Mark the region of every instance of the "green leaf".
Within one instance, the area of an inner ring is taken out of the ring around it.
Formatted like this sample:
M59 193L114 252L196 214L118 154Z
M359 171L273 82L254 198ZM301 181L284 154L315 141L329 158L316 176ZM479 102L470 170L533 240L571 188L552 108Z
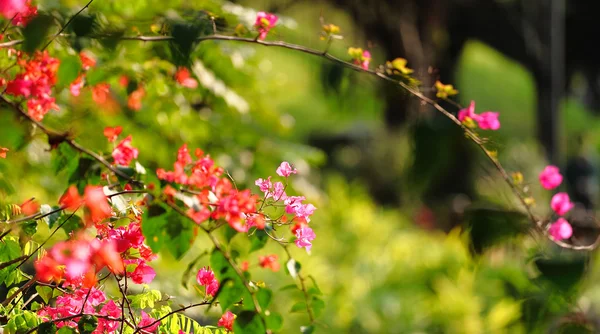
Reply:
M52 16L45 14L37 14L22 30L24 41L22 47L23 51L29 53L33 52L41 47L50 30L51 26L54 24L54 20Z
M323 300L315 296L313 296L311 301L311 305L310 305L313 312L314 316L318 318L322 312L325 307L325 304Z
M49 301L52 297L53 290L51 287L38 285L37 284L36 289L37 292L46 304L50 302Z
M78 329L81 334L90 334L97 328L98 322L98 321L96 317L91 315L83 315L78 322Z
M291 290L295 290L299 289L297 285L295 284L291 284L284 286L279 289L280 291Z
M302 301L298 302L297 302L291 307L290 312L298 312L307 311L307 309L306 302Z
M69 327L63 326L65 327L61 327L58 331L57 334L73 334L78 333L75 330L75 329Z
M54 322L44 322L39 325L37 332L39 334L53 334L57 333L57 328Z
M315 278L311 275L307 276L310 278L313 284L313 289L316 290L313 294L319 295L323 294L322 293L317 283ZM311 289L308 291L312 291L312 289Z
M101 172L100 165L96 163L96 161L87 157L81 157L78 162L77 168L73 169L69 177L68 182L70 184L75 184L79 192L83 193L86 186L90 184L96 184L100 183L100 178Z
M256 294L256 297L258 301L259 304L263 310L268 308L271 302L273 294L271 290L266 288L262 288L261 290L260 288Z
M91 68L86 74L86 83L90 86L94 86L107 80L109 75L108 74L105 70L101 68L95 67L96 68Z
M68 234L73 231L81 229L84 225L81 218L79 216L72 214L74 215L63 216L66 220L62 226L63 230Z
M189 221L176 212L172 211L152 217L149 209L142 221L142 231L148 244L156 254L164 246L178 261L189 249L194 239L193 227L193 223ZM166 211L163 207L162 211Z
M245 307L253 307L252 297L246 288L243 282L236 272L231 266L223 254L219 251L215 249L211 255L210 264L216 276L221 283L218 294L215 298L219 300L223 309L227 309L232 305L243 300Z
M279 313L271 312L265 317L267 328L274 332L280 332L283 326L283 318Z
M69 27L77 36L86 36L90 34L96 26L96 15L90 15L81 13L74 17Z
M251 246L249 251L250 253L263 248L266 244L269 238L265 231L261 230L257 230L252 237L250 237Z
M0 263L4 263L15 259L21 256L21 249L19 243L14 238L10 237L5 237L0 243ZM17 270L15 270L19 264L18 262L0 270L0 284L4 284L8 286L12 285L19 275Z
M77 56L68 56L60 59L60 63L57 74L58 80L58 85L66 87L70 85L78 76L82 68L81 59Z
M53 170L57 174L64 170L66 170L69 175L77 168L78 160L77 158L78 154L71 146L63 142L59 144L55 154L52 159Z
M266 330L262 321L259 314L255 312L251 311L243 311L236 317L233 328L235 333L254 334L264 334Z
M575 287L581 280L585 272L587 259L585 257L581 256L582 257L569 258L538 259L534 261L535 265L540 272L543 279L551 283L565 292L570 290Z
M29 221L21 224L21 229L26 235L30 237L34 235L37 231L37 222L35 221Z
M519 212L508 211L501 209L497 209L479 208L466 211L466 216L467 224L470 228L469 233L474 250L479 254L486 249L490 248L518 235L524 233L529 230L529 223L526 216Z

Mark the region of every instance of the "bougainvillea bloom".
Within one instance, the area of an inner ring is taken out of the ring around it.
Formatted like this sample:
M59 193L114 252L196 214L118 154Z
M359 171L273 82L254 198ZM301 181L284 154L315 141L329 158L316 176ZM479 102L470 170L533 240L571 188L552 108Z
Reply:
M130 276L134 283L140 284L149 283L155 278L156 274L155 270L144 262L141 262L136 268Z
M499 114L498 112L494 112L488 111L489 112L484 112L480 114L480 116L478 120L479 127L483 130L498 130L500 127L500 123L498 119Z
M545 189L549 190L553 189L557 187L562 183L563 177L560 173L558 167L549 165L544 168L544 169L539 176L539 180L541 184Z
M279 175L283 177L287 177L292 174L296 174L297 172L298 171L289 164L290 163L283 161L277 169L276 172Z
M157 320L151 317L146 313L143 311L141 311L141 319L137 326L141 333L155 333L158 329L159 324L160 326L160 321Z
M32 199L25 201L24 203L20 205L21 211L23 214L28 215L32 215L38 212L39 212L39 210L40 206L38 202Z
M92 87L92 98L97 104L102 105L106 103L109 97L110 91L110 85L107 83L101 83Z
M565 214L569 211L574 207L574 204L571 202L569 197L567 193L563 192L554 195L551 200L551 207L556 213L557 214L561 216Z
M361 66L364 70L368 70L371 59L371 55L369 51L366 50L363 52Z
M270 255L262 256L259 257L259 265L263 268L270 269L274 272L275 272L279 271L280 267L280 265L278 261L278 257L275 253Z
M112 157L114 158L115 163L124 166L128 166L132 160L138 158L138 150L131 145L132 137L133 136L129 135L116 146L112 153Z
M109 142L114 142L117 138L122 132L122 128L121 126L118 126L114 127L105 127L105 128L103 132L104 136L108 139Z
M108 203L107 198L101 186L86 186L84 193L84 198L85 204L89 212L89 217L92 222L99 222L103 220L112 216L112 209Z
M366 70L368 70L371 59L371 55L369 51L358 48L350 47L348 50L348 54L352 57L353 61L354 64Z
M259 34L259 39L263 41L266 37L270 29L274 27L278 19L276 15L269 13L262 12L258 12L256 17L255 26L258 30Z
M214 296L218 290L219 286L218 282L215 277L214 273L209 267L205 267L200 269L197 275L197 281L199 285L206 287L206 294L209 295Z
M192 89L197 88L198 84L198 82L193 78L192 78L188 69L184 67L180 67L175 74L175 79L178 83L184 87L186 87Z
M573 232L572 227L568 222L568 221L563 218L559 218L557 221L550 226L548 231L550 235L554 240L558 241L570 238Z
M7 82L6 89L6 93L15 96L27 98L28 114L37 121L41 121L45 115L51 110L59 110L52 95L51 89L56 83L57 79L56 74L58 70L59 64L58 60L49 56L47 51L43 52L37 52L31 58L18 55L17 64L21 69L14 79Z
M476 114L475 113L475 101L471 101L469 106L466 108L461 109L458 113L458 117L459 121L464 122L468 118L476 121L478 120L480 116Z
M296 238L295 242L296 246L300 248L305 247L308 252L312 247L312 243L310 242L316 238L316 236L313 230L309 227L304 226L296 230L295 234Z
M255 181L255 185L257 185L263 193L267 194L273 186L271 181L271 177L270 177L266 179L264 179L260 178Z
M12 24L16 26L22 26L22 27L26 26L29 21L38 14L37 7L32 5L30 0L27 0L26 4L26 8L15 15L12 21Z
M233 330L233 324L236 317L231 311L226 311L219 320L217 324L218 326L226 328L229 332Z
M79 54L82 65L82 69L87 70L88 70L96 65L96 60L90 55L89 55L83 51Z
M59 204L64 207L65 207L66 210L76 210L83 202L83 200L79 194L77 189L75 185L71 185L67 190L61 197L59 200Z
M6 158L7 154L7 152L10 150L7 148L0 147L0 158Z
M138 111L141 109L142 105L141 103L142 99L145 95L145 91L143 87L139 86L136 90L131 93L128 98L128 107L133 110Z
M7 19L11 19L18 13L25 11L27 8L26 4L27 0L2 0L0 3L0 13Z

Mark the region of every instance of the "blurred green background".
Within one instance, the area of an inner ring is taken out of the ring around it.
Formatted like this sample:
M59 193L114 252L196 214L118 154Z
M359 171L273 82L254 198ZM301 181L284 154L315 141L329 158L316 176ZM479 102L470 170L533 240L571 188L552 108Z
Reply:
M170 167L180 144L202 148L231 173L238 186L255 188L254 179L274 174L276 166L285 159L300 170L292 184L294 191L307 196L318 208L311 224L317 235L311 255L294 249L303 271L315 278L326 300L316 331L324 333L561 333L598 332L599 266L593 254L558 249L542 237L529 232L530 224L496 170L449 120L424 107L407 104L405 121L391 128L386 119L386 95L391 90L402 96L404 92L372 77L333 65L321 58L286 50L232 42L202 42L193 50L189 64L201 86L193 91L174 84L168 44L127 41L114 46L94 40L75 41L60 37L49 50L60 58L74 53L73 44L96 55L98 76L111 83L111 95L119 104L114 111L95 105L88 89L78 98L71 97L67 85L56 87L61 111L47 115L44 124L72 132L82 144L98 152L111 151L102 134L103 127L121 125L140 151L139 160L149 171ZM371 49L374 68L389 58L381 44L373 43L345 8L334 1L174 1L95 1L88 12L98 15L99 30L122 29L126 35L153 35L152 26L164 18L208 22L206 10L220 18L218 31L230 35L239 22L250 28L257 10L273 10L281 19L269 37L320 49L326 44L319 39L320 17L341 27L344 39L333 43L330 52L345 59L348 45ZM522 171L537 202L535 212L546 217L551 194L537 186L537 174L547 163L542 146L536 138L536 84L529 69L474 38L463 45L451 78L439 78L459 88L458 101L464 105L475 99L478 111L499 110L502 129L488 136L508 171ZM18 204L31 197L53 205L68 186L66 171L52 172L51 154L43 135L5 109L0 109L0 146L10 148L9 158L0 161L0 201ZM600 145L598 117L576 96L566 97L560 101L560 143L563 165L573 153L585 152L592 162ZM165 255L152 264L159 274L151 286L177 298L182 303L198 298L194 290L182 288L180 276L189 263L211 246L205 238L199 237L191 251L179 262ZM297 297L288 291L277 292L273 308L284 315L284 333L296 333L306 321L306 314L288 312ZM118 84L121 73L144 85L146 92L139 113L126 108L127 90ZM276 290L294 282L282 270L275 274L257 268L254 277ZM41 9L68 14L83 6L83 1L40 1ZM286 258L274 244L245 258L256 268L259 256L272 252ZM199 311L189 313L204 323L214 323L220 314ZM234 245L242 249L248 245L236 237ZM209 264L206 256L198 264Z

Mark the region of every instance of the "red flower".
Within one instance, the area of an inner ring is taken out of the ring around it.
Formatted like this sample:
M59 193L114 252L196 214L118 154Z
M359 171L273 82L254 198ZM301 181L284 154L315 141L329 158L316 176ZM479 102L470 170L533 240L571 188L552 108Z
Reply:
M83 51L79 54L82 65L82 67L84 70L88 70L96 65L96 60L92 57L88 55L84 52Z
M106 103L109 97L110 91L110 85L107 83L101 83L92 87L92 98L97 104L102 105Z
M134 282L138 284L149 283L155 278L156 274L155 270L144 262L141 262L130 276Z
M83 202L83 200L79 194L77 188L73 185L71 185L64 194L63 194L59 200L59 205L64 206L66 210L76 210Z
M233 329L233 324L236 317L236 315L229 311L225 312L227 313L224 313L218 322L218 326L223 327L225 327L227 330L232 331Z
M23 11L21 11L17 14L15 16L12 21L12 24L16 26L26 26L29 21L34 17L37 15L37 6L35 6L31 5L31 1L27 0L26 7Z
M193 89L198 87L198 82L193 78L192 78L188 69L184 67L180 67L175 74L175 80L181 85L185 87Z
M117 126L115 127L106 127L103 132L105 137L107 138L109 142L114 142L121 133L122 132L122 128L121 126Z
M21 209L21 212L25 215L29 216L39 212L39 202L38 204L36 200L31 199L24 202L24 203L20 205Z
M0 147L0 158L6 158L7 154L7 152L10 150L7 148Z
M129 136L119 143L112 153L112 155L116 163L120 165L127 166L131 163L132 160L138 157L138 150L131 145L132 137L130 134Z
M128 102L128 107L133 110L138 111L141 109L141 101L142 99L145 95L145 91L143 87L139 86L138 88L129 95Z
M260 256L259 258L259 262L260 266L267 269L271 269L273 272L277 272L280 268L280 264L278 262L278 257L275 253L270 255L264 256Z
M92 222L99 222L103 220L112 216L112 209L108 203L107 198L101 186L86 186L84 193L84 198L86 206L89 211L89 217Z

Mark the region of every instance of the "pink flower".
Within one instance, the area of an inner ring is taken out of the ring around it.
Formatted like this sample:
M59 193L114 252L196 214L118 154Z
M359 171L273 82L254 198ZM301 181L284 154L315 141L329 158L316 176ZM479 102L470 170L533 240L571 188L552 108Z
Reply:
M197 280L198 284L202 286L209 285L215 278L214 272L209 268L211 267L205 267L201 269L200 269L197 275Z
M272 186L271 177L268 177L268 179L264 179L260 178L255 181L255 185L258 186L263 193L267 193L271 188Z
M551 200L551 207L557 214L561 216L565 214L569 211L574 207L574 204L571 202L569 197L567 193L563 192L554 195Z
M16 26L26 26L29 21L34 17L36 16L38 12L37 10L37 6L35 6L31 5L31 0L27 0L25 10L21 11L17 14L15 16L13 20L12 19L12 24Z
M269 13L262 12L258 12L256 17L255 26L258 30L259 34L259 39L263 41L266 37L270 29L274 27L278 19L276 15Z
M175 80L181 85L188 88L193 89L197 88L198 84L198 82L193 78L192 78L190 73L188 69L184 67L180 67L175 74Z
M474 120L478 120L480 116L475 114L475 101L471 101L469 107L462 109L458 112L458 117L459 121L464 122L467 117Z
M137 326L141 333L155 333L158 329L160 322L153 318L143 311L141 311L141 320L138 324Z
M296 238L295 242L296 246L300 248L305 247L308 252L312 247L312 243L310 242L316 238L316 236L314 232L311 228L305 226L296 230L295 234Z
M267 196L268 197L273 197L275 201L284 200L288 197L287 196L285 192L285 187L283 183L281 182L276 182L272 185L274 189L272 193Z
M112 153L112 155L116 163L123 166L128 166L132 160L138 157L138 150L131 145L132 137L130 134L129 136L119 143Z
M218 326L223 327L225 327L227 330L232 331L233 329L233 324L236 317L232 312L228 311L224 313L218 322Z
M557 241L567 239L571 237L573 231L571 226L568 221L563 218L559 218L556 222L551 225L548 232L553 239Z
M559 172L558 166L547 165L544 170L540 173L539 178L541 184L545 189L549 190L553 189L557 187L562 183L563 177Z
M364 70L368 70L371 59L371 55L369 51L365 50L362 55L362 61L361 66Z
M132 281L138 284L150 283L154 278L155 278L156 274L155 270L144 262L141 262L136 268L132 274L131 275Z
M79 96L82 89L85 83L84 78L82 75L79 75L70 85L70 91L73 96Z
M489 112L484 112L479 115L479 119L477 120L480 128L483 130L498 130L500 127L500 123L498 119L499 112L495 112L487 111Z
M283 161L277 169L276 172L279 175L283 177L287 177L292 174L296 174L297 172L298 171L289 164L290 163Z
M214 297L218 291L219 287L219 284L217 280L215 278L210 284L206 286L206 294Z
M306 197L302 196L289 196L283 201L286 205L286 213L291 214L295 213L296 212L296 208L302 205L302 201L304 201Z
M27 8L26 4L27 0L0 0L0 13L7 19L12 19L17 13L24 12Z

